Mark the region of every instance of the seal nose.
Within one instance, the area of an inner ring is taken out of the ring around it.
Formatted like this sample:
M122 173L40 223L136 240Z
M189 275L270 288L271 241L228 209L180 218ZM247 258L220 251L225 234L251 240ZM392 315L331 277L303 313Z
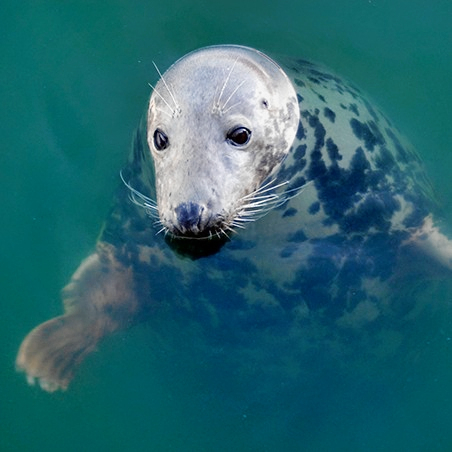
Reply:
M196 203L190 202L180 204L180 205L175 208L175 212L177 217L178 225L181 232L190 231L195 233L200 231L200 227L202 214L204 210L204 207Z

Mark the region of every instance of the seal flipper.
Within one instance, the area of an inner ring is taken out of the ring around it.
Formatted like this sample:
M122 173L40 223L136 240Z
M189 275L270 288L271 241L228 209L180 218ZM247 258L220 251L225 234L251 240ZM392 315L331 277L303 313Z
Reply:
M88 354L92 352L102 337L116 330L127 326L133 321L138 307L134 291L132 268L121 265L115 257L115 248L100 241L97 247L97 251L84 260L72 277L70 282L62 291L66 314L49 320L33 329L22 342L16 360L16 369L26 373L28 382L33 385L37 379L42 389L51 392L60 389L66 389L79 366Z
M54 318L38 326L29 333L22 343L16 361L16 369L26 372L28 383L32 385L38 381L42 389L51 392L60 389L65 390L74 376L76 370L85 357L94 350L99 338L89 333L91 325L88 329L81 314L70 314Z

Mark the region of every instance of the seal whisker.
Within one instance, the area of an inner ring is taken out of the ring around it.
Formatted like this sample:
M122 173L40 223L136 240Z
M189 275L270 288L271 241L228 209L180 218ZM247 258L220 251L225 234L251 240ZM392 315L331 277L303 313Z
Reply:
M149 87L150 86L154 93L156 93L165 104L170 110L172 114L170 115L173 119L176 115L176 111L168 102L159 92L151 83L148 83Z
M231 75L238 60L238 57L237 57L229 70L225 80L223 84L218 97L214 102L213 111L217 111L221 113L223 111L220 107L221 100L224 92L229 81ZM226 104L222 107L224 108Z
M271 195L264 196L258 197L257 197L247 204L244 204L243 207L252 207L256 206L265 205L272 202L273 201L279 199L279 196L275 194Z
M242 197L244 198L241 199L254 198L255 198L255 195L260 194L267 192L271 190L274 190L289 183L289 181L285 181L273 186L272 185L276 180L277 179L273 179L268 182L262 185L258 188L250 193Z
M230 226L234 226L234 220L232 220L230 224L226 224L226 223L223 225L228 231L232 233L236 233L236 231ZM238 226L239 228L243 228L243 226Z
M218 232L221 232L221 234L223 234L226 238L230 240L230 237L229 236L223 228L219 228L221 229L218 231L217 231L218 238L221 238L220 234L218 234Z
M253 217L253 216L262 212L267 212L267 211L272 209L274 207L272 206L268 206L270 207L257 209L251 208L247 208L240 213L241 217Z
M304 189L313 183L313 181L309 181L297 187L290 189L286 191L281 194L284 198L283 202L285 202L291 199L292 199L302 193Z
M230 226L236 228L245 229L245 227L237 222L238 221L244 221L242 222L248 221L250 222L254 220L236 219L235 219L230 222ZM232 227L231 230L233 230ZM236 232L235 230L234 232Z
M223 105L220 110L223 114L227 112L237 105L239 105L241 102L234 104L227 109L225 109L225 108L232 98L240 88L245 82L245 80L243 80L232 92Z
M145 196L133 189L131 190L134 190L130 192L129 195L130 200L135 204L146 209L148 209L153 212L157 212L158 214L158 207L153 203L155 202L151 200Z
M234 104L227 109L222 111L223 114L228 112L235 107L236 107L242 103L240 102L238 102Z
M166 236L168 232L167 228L164 226L156 232L155 235L159 235L160 233L164 232L165 237Z
M249 213L245 212L240 212L240 216L235 217L233 221L241 222L242 223L251 222L255 221L255 218L252 216L255 214L250 215Z
M171 114L161 109L157 108L155 110L161 113L166 115L171 118L173 118L173 114Z
M159 219L159 211L157 206L156 201L143 194L134 188L125 180L121 170L120 175L121 179L124 184L129 190L129 198L131 202L145 209L146 212L150 217Z
M241 212L240 215L240 217L235 218L234 221L247 222L251 222L255 221L255 214L259 212Z
M157 218L154 222L153 224L156 226L164 226L161 220L159 219L161 218Z
M245 203L240 205L240 209L238 210L234 219L231 223L238 228L240 223L244 224L245 223L253 222L261 218L267 214L272 210L282 205L286 202L294 197L299 195L307 185L312 182L302 184L301 186L286 190L281 193L269 193L271 191L288 184L290 182L287 181L274 185L275 180L271 180L260 187L251 193L241 198Z
M173 113L179 112L180 111L180 107L177 101L176 101L174 93L173 93L162 74L158 68L155 62L154 61L152 62L160 78L167 90L175 106L174 110L173 108Z

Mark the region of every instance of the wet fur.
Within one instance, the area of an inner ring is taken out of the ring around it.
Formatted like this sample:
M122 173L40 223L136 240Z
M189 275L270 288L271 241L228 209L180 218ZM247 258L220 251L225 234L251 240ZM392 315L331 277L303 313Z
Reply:
M18 370L25 371L29 383L38 382L44 390L66 389L82 361L106 335L163 312L174 316L183 325L192 322L201 330L207 341L219 341L221 347L237 342L242 349L255 343L282 343L281 350L294 352L296 357L309 347L327 348L340 356L351 355L358 350L377 356L392 353L405 339L400 331L424 309L414 296L397 298L396 288L404 285L412 290L422 284L419 261L432 270L433 263L449 272L451 268L452 243L440 232L430 215L436 205L416 154L402 146L392 125L365 100L355 88L308 62L291 60L286 66L299 90L301 122L287 158L276 166L276 171L237 198L237 206L216 233L204 240L186 240L171 236L161 218L162 214L156 191L155 162L148 149L146 131L141 128L136 135L128 164L121 173L123 183L118 189L112 209L93 254L83 261L62 293L65 313L38 326L26 336L19 350L16 363ZM239 84L229 86L233 65L217 86L212 108L224 114L235 107ZM169 119L181 115L183 106L165 81L166 92L157 86L155 97L164 100L156 111ZM349 131L345 138L335 132L336 128ZM397 150L388 156L387 147ZM327 102L329 94L339 97ZM300 345L296 351L291 341Z

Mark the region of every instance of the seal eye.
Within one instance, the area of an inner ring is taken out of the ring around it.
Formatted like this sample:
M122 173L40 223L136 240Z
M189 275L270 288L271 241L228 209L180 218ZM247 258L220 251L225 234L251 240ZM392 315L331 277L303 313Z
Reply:
M228 132L226 137L228 142L235 146L242 146L246 145L249 141L251 137L251 131L248 129L244 127L237 127L233 129L232 129Z
M163 150L167 148L169 144L169 140L167 135L161 130L160 129L156 129L153 136L154 144L155 148L159 151Z

